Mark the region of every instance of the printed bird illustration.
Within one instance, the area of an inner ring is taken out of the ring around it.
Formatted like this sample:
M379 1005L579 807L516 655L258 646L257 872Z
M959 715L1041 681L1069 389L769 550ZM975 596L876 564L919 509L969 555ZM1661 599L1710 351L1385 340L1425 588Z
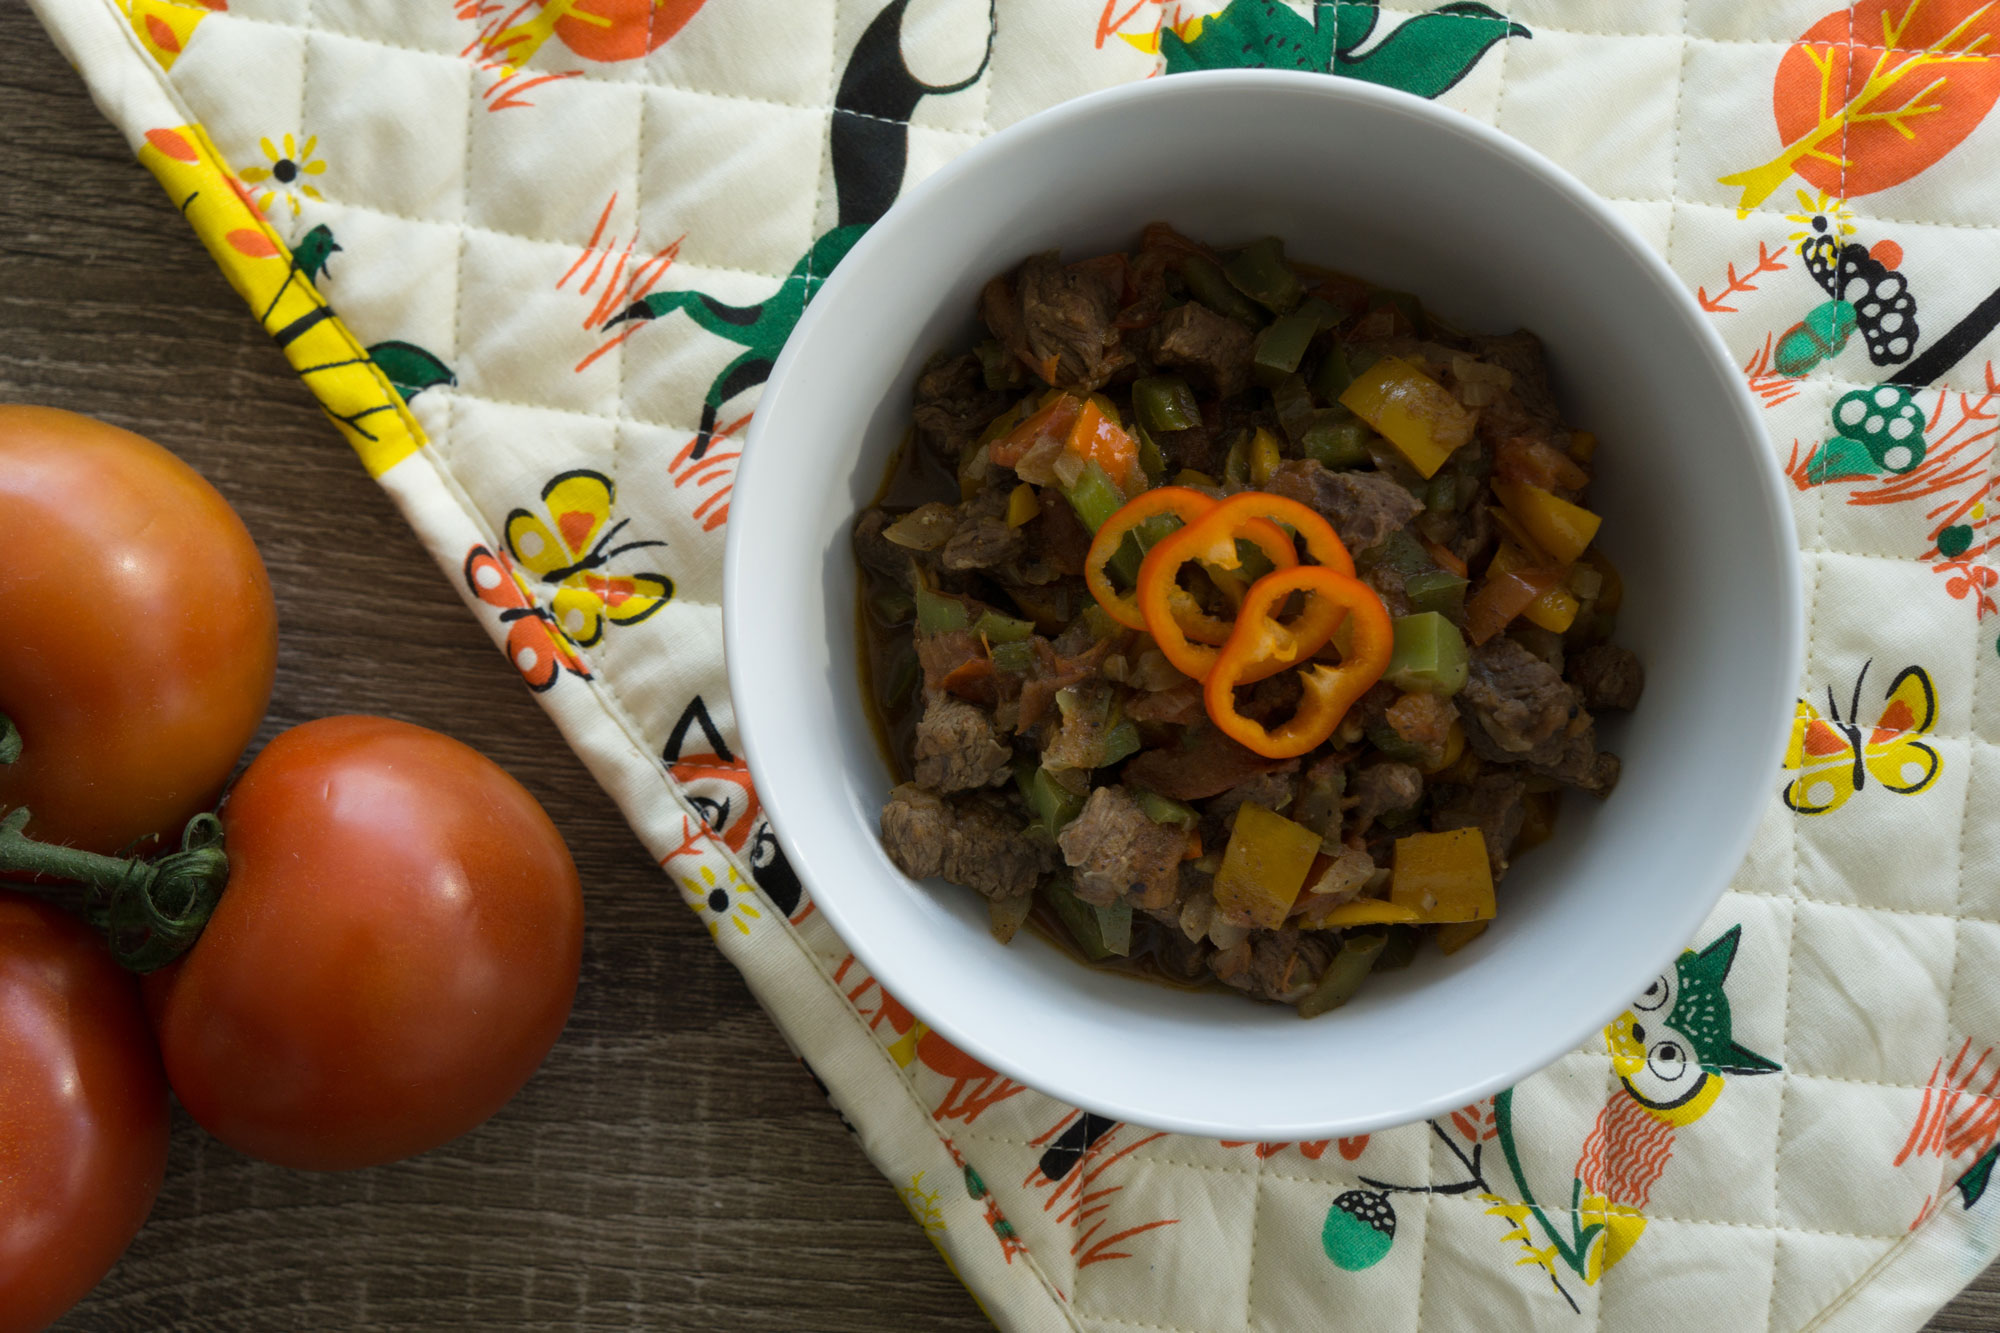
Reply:
M636 301L605 324L607 328L632 320L658 320L678 311L685 312L699 327L745 349L714 378L704 399L700 425L690 458L703 458L711 442L720 409L728 400L767 379L779 352L812 297L866 228L861 225L836 227L820 237L781 282L777 290L762 302L745 306L730 305L700 291L688 289L656 291Z
M1509 37L1531 38L1531 31L1483 3L1460 0L1417 15L1397 26L1368 51L1354 54L1373 34L1379 14L1377 0L1316 2L1309 20L1279 0L1233 0L1221 12L1162 30L1157 40L1167 73L1216 68L1271 67L1333 73L1393 87L1430 99L1455 86L1492 46Z
M1527 1177L1520 1148L1522 1125L1512 1088L1451 1115L1451 1130L1438 1120L1428 1122L1433 1135L1462 1168L1460 1176L1415 1186L1359 1176L1363 1190L1350 1190L1332 1200L1321 1240L1329 1261L1350 1272L1369 1268L1386 1256L1396 1240L1396 1194L1471 1195L1488 1205L1484 1212L1509 1224L1501 1242L1521 1247L1516 1263L1539 1267L1566 1304L1579 1308L1564 1285L1561 1268L1593 1285L1632 1249L1647 1225L1643 1210L1669 1165L1679 1132L1712 1109L1730 1076L1770 1073L1781 1066L1737 1043L1725 984L1742 935L1738 924L1700 950L1687 950L1603 1031L1618 1084L1585 1137L1568 1187L1550 1208L1540 1204ZM1497 1141L1507 1169L1506 1179L1489 1172L1488 1144ZM1545 1135L1546 1127L1530 1126L1529 1136Z
M697 461L707 455L722 406L737 395L764 382L805 307L841 259L894 200L901 187L907 164L909 118L923 98L962 92L977 83L989 67L997 11L992 0L987 5L988 30L979 65L963 79L939 86L916 79L902 53L902 25L911 0L892 0L873 18L858 40L837 88L829 135L829 151L838 207L838 224L816 239L768 299L750 306L731 305L693 290L657 291L639 299L606 323L605 329L630 320L655 320L682 310L701 328L745 349L714 378L704 400L699 428L688 459Z

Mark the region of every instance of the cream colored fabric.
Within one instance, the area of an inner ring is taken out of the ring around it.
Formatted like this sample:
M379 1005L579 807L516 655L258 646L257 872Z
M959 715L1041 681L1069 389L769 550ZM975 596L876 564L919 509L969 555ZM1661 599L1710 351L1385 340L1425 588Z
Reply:
M2000 1131L2000 616L1993 616L2000 237L2000 8L1964 0L1518 0L1491 14L1235 0L637 0L35 0L44 20L397 502L763 1002L927 1233L1001 1327L1218 1333L1238 1329L1913 1328L2000 1251L2000 1192L1984 1190ZM1336 1143L1218 1144L1096 1122L978 1067L879 990L790 880L737 757L720 634L722 520L759 357L774 353L837 235L981 136L1082 91L1193 64L1268 59L1280 37L1314 67L1430 93L1548 153L1613 202L1695 290L1765 403L1774 458L1791 475L1809 594L1810 646L1793 768L1773 774L1762 832L1732 891L1664 986L1596 1042L1502 1096L1433 1123ZM349 382L258 294L275 286L325 298L367 373Z

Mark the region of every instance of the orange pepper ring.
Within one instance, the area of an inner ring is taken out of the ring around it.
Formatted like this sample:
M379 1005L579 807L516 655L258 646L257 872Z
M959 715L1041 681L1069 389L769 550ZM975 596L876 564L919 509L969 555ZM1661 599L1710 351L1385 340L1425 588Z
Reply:
M1380 679L1394 648L1393 625L1377 594L1363 582L1318 566L1299 566L1265 576L1250 588L1230 641L1221 649L1204 684L1204 703L1211 720L1227 735L1263 757L1281 759L1303 755L1331 737L1354 702ZM1271 618L1270 611L1296 590L1342 610L1353 625L1353 646L1338 667L1314 662L1299 673L1305 696L1293 717L1273 730L1237 712L1234 688L1276 673L1261 669L1275 661L1279 671L1311 654L1295 652L1280 662L1277 654L1288 645L1272 632L1284 628Z
M1162 539L1148 553L1140 569L1136 594L1144 625L1175 669L1197 680L1204 679L1215 662L1216 648L1192 641L1205 627L1185 625L1189 607L1209 621L1175 580L1181 567L1194 559L1229 569L1241 566L1235 543L1239 536L1252 542L1282 571L1297 567L1290 541L1273 525L1254 519L1227 530L1217 524L1230 522L1224 501L1199 520ZM1339 626L1340 613L1310 605L1296 626L1278 626L1289 635L1297 633L1300 645L1296 658L1307 657L1324 645ZM1294 659L1287 657L1248 677L1252 681L1285 669ZM1214 624L1233 633L1234 627L1215 620ZM1227 642L1229 633L1218 636Z
M1084 575L1088 589L1101 607L1119 624L1139 631L1149 628L1134 595L1120 594L1109 580L1106 570L1125 537L1146 521L1163 513L1179 516L1184 525L1192 525L1217 507L1218 501L1191 487L1163 486L1140 492L1113 514L1097 532L1086 556ZM1186 634L1203 642L1224 643L1233 624L1210 616L1184 593L1173 602L1172 613ZM1277 567L1290 567L1298 562L1289 539L1275 524L1252 519L1244 532Z
M1107 564L1115 556L1125 537L1148 519L1163 513L1174 514L1190 525L1215 508L1217 502L1199 491L1183 486L1162 486L1139 493L1115 512L1096 533L1086 556L1084 575L1087 586L1099 605L1118 623L1132 629L1146 629L1145 621L1133 596L1119 593L1107 577Z

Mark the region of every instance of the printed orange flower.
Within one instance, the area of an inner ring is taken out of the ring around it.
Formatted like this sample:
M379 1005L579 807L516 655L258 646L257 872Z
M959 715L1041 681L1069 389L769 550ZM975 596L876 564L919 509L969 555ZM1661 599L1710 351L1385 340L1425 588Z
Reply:
M1721 178L1719 184L1740 188L1739 212L1746 213L1774 194L1794 173L1830 196L1845 199L1884 190L1914 177L1945 156L1973 130L2000 97L2000 4L1993 0L1859 0L1827 14L1800 37L1781 58L1774 83L1774 115L1783 150L1765 164Z
M301 211L301 196L317 200L324 198L307 178L324 174L327 169L326 161L314 158L317 136L306 139L302 147L289 132L282 137L282 153L269 137L260 141L261 148L270 165L246 167L240 174L243 180L254 188L256 207L268 214L274 201L281 198L288 202L295 218Z

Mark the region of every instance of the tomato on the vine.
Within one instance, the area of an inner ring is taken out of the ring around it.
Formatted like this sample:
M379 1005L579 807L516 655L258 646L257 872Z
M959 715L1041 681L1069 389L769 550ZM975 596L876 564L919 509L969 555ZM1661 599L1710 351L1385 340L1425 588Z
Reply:
M0 532L7 542L0 575L0 742L17 732L20 754L0 767L0 810L26 806L32 813L29 835L109 854L156 835L171 840L189 817L212 804L264 715L276 670L276 613L269 580L247 529L217 491L177 457L142 437L87 417L48 408L0 405Z
M115 1263L148 1215L164 1178L169 1119L165 1083L135 979L115 965L101 941L85 925L51 905L0 891L0 1333L25 1333L43 1328L82 1298Z
M439 1145L479 1125L508 1101L539 1065L567 1020L581 964L582 904L578 876L558 831L530 794L490 760L455 740L407 723L352 715L312 721L279 735L244 771L221 810L230 877L219 904L190 953L145 981L170 1084L190 1114L216 1137L250 1155L302 1169L345 1169L396 1160Z

